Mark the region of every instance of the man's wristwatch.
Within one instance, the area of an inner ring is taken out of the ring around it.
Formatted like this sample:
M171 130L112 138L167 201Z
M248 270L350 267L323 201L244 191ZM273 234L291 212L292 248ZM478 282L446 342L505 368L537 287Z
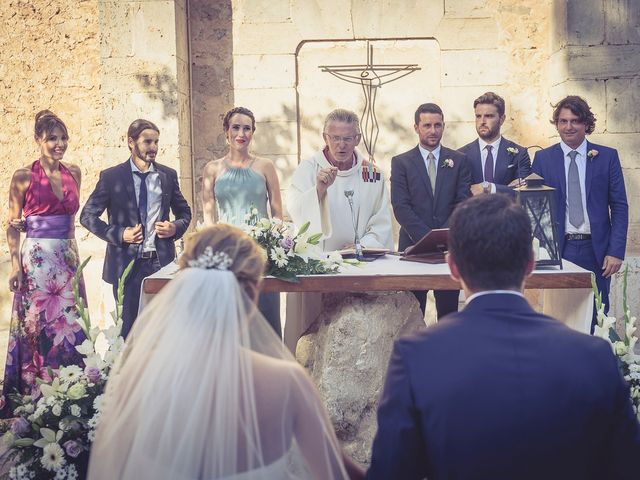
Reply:
M486 181L483 181L481 185L484 193L491 193L491 183Z

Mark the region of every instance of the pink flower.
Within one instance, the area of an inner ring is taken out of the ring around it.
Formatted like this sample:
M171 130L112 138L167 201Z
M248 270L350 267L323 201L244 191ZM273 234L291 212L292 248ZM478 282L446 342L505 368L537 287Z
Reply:
M599 150L592 149L587 153L587 157L591 159L597 156L599 152L597 151Z
M31 386L33 390L40 391L36 381L36 378L40 378L47 382L53 381L50 377L47 369L44 365L44 358L35 351L32 358L32 363L22 365L22 370L21 375L24 382Z
M68 287L69 278L64 279L63 276L54 276L44 282L44 289L39 289L34 292L32 296L32 300L39 312L45 310L45 318L48 323L58 318L65 308L75 305L72 289Z
M74 345L76 340L76 333L81 330L80 325L72 319L70 324L63 314L57 318L57 319L46 326L46 331L49 336L54 335L53 345L56 346L62 343L65 338L72 345Z

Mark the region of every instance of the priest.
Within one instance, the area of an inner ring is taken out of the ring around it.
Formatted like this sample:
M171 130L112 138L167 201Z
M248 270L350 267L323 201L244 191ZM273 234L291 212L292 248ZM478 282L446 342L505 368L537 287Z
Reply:
M372 163L365 159L356 149L361 139L359 120L355 113L342 109L335 109L326 118L323 131L324 148L300 164L294 174L286 199L288 212L297 228L310 221L308 232L312 234L321 232L323 236L322 246L325 251L329 251L352 247L358 242L364 248L393 248L393 241L391 212L386 180L382 172ZM322 309L320 293L288 294L286 321L284 335L285 344L294 352L299 338L315 320Z
M365 159L356 148L361 139L359 120L354 112L337 108L326 117L323 133L325 147L299 165L293 176L287 197L287 209L294 223L298 226L310 221L309 233L323 233L323 249L329 251L353 246L356 240L356 232L363 248L393 248L392 221L386 181L382 172L372 163Z

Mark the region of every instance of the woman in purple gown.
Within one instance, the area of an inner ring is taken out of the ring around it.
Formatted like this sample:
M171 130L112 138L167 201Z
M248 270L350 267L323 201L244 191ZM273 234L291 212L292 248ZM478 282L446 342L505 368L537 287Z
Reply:
M74 348L86 339L78 321L71 282L79 263L77 247L74 235L74 219L79 206L80 170L76 165L61 163L69 141L65 124L52 112L45 110L36 114L34 134L41 151L41 157L31 164L14 172L10 187L7 238L11 259L9 287L14 293L9 340L2 395L0 399L0 417L9 418L13 412L7 395L14 393L39 396L38 378L50 381L49 368L53 373L61 366L76 364L82 366L82 357ZM19 248L21 224L26 228L26 238ZM84 289L81 281L81 293L84 297ZM23 215L26 221L19 221Z

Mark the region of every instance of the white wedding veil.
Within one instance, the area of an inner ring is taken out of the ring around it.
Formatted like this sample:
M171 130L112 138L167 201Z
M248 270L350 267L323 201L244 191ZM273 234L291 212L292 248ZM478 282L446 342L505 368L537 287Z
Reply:
M199 268L185 268L179 272L147 306L136 321L121 357L108 380L103 411L91 452L89 479L216 479L347 478L339 445L317 390L303 368L293 358L251 301L231 271Z

